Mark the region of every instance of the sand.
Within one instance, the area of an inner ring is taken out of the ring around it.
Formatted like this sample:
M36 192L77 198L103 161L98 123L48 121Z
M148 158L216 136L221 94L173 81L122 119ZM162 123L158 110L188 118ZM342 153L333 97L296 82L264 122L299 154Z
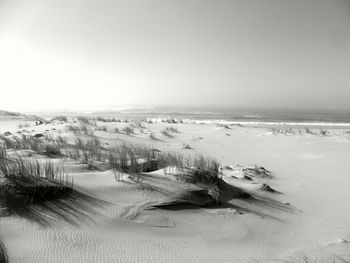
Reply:
M145 144L162 151L174 151L189 154L201 153L217 158L225 167L222 180L251 194L253 199L230 199L223 206L206 207L185 205L160 209L159 204L172 203L177 200L191 201L197 204L204 201L202 197L197 200L195 196L181 193L196 193L200 188L177 181L162 170L146 174L141 185L130 182L124 174L125 182L116 182L113 171L91 171L72 160L65 160L65 166L74 178L74 185L98 201L80 209L81 214L68 217L72 220L66 220L46 211L41 211L48 219L48 226L18 216L0 217L0 235L6 247L11 262L98 262L248 262L253 259L263 262L271 262L275 259L287 259L291 256L303 253L311 257L326 258L333 254L350 257L350 199L348 167L350 159L350 141L345 129L334 129L326 136L307 134L274 134L270 128L233 126L229 129L210 123L203 124L193 123L171 124L179 130L170 138L159 133L163 128L170 125L166 123L145 124L144 133L137 132L131 136L100 131L95 133L108 147L125 142ZM271 178L253 176L251 181L243 178L242 169L256 164L271 170ZM66 127L64 123L56 122L27 128L32 134L46 131L55 132ZM0 125L0 132L10 131L14 134L23 120L6 120L3 116ZM272 193L260 188L265 183L280 193ZM148 135L152 131L159 140L151 140ZM62 136L71 138L71 134L62 131ZM123 126L127 124L118 123L109 125ZM187 144L192 149L185 149Z

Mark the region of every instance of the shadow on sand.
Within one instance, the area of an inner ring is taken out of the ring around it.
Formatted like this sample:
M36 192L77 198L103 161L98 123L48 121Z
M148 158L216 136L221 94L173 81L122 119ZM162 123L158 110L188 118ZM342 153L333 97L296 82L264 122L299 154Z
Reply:
M75 188L74 190L62 193L49 200L36 202L30 205L25 203L9 203L3 202L0 208L2 212L0 216L18 216L39 224L43 226L49 226L55 223L62 221L72 224L77 225L81 222L93 222L91 216L94 215L98 215L98 209L109 204L106 202L90 196L82 190Z
M275 199L277 196L269 197L265 194L254 193L245 191L237 187L222 181L218 185L220 191L219 202L213 198L208 189L197 187L189 188L181 192L172 191L162 186L167 184L170 180L166 178L153 178L148 175L148 180L143 180L139 182L142 187L147 190L156 191L162 193L166 197L165 199L147 206L146 209L152 209L156 208L170 210L201 209L199 208L214 209L223 209L228 208L235 209L240 212L254 214L262 218L266 217L281 221L280 216L285 213L289 214L297 212L291 205L283 203ZM154 184L152 179L156 180L158 184ZM268 194L273 195L272 193L268 193Z

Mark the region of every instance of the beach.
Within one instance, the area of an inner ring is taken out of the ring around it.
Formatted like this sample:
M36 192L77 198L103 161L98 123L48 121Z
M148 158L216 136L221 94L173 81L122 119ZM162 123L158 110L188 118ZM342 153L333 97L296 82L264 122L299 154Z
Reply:
M324 134L318 129L291 128L273 129L266 125L253 126L203 122L169 123L169 119L140 121L142 128L135 128L132 134L123 133L123 128L133 122L105 122L97 120L93 127L108 126L107 131L97 130L93 132L103 147L108 149L121 144L143 145L161 152L174 152L192 156L199 154L213 158L221 163L221 180L253 197L247 198L231 195L223 203L215 205L206 203L206 199L195 194L201 187L185 184L174 179L162 169L143 174L139 182L130 181L127 174L121 174L122 180L115 180L115 173L109 169L88 169L86 164L66 156L56 157L40 156L45 159L57 160L63 163L66 171L74 180L74 185L96 201L79 206L74 210L69 206L60 213L39 208L38 217L43 217L43 224L17 213L0 217L0 233L11 262L249 262L254 259L260 262L273 262L303 255L326 262L335 256L349 258L350 212L347 208L350 197L348 189L349 179L347 175L350 147L350 134L347 129L329 129ZM71 142L75 136L67 127L82 124L73 118L63 121L57 120L38 125L29 120L7 120L3 117L0 132L8 131L15 134L20 124L27 123L28 134L50 134L54 137L59 135ZM266 168L268 176L259 176L254 169L261 167ZM166 135L162 132L168 127L173 127L173 131ZM118 128L120 132L109 132L113 128ZM151 132L155 138L150 138Z

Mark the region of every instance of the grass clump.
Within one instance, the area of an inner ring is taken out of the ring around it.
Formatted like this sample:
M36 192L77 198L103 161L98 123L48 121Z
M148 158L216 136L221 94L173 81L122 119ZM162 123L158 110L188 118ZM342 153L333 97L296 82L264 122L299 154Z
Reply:
M152 131L149 135L149 138L153 140L158 140L158 139Z
M90 123L90 119L88 117L82 116L77 116L76 119L80 122L85 124L89 124Z
M216 160L212 158L205 157L202 155L195 155L197 156L190 158L192 159L187 160L186 167L187 165L186 170L187 168L189 173L185 174L185 179L186 179L190 182L195 184L199 184L210 185L218 183L219 179L220 167L220 163Z
M133 122L129 125L133 128L138 128L145 129L146 128L142 122L143 121L135 121Z
M67 122L68 120L68 118L66 116L62 115L61 116L57 116L52 119L51 120L51 121L55 121L55 120L63 122Z
M1 139L4 143L7 149L12 149L17 150L21 149L38 151L39 150L39 146L41 142L41 140L32 136L27 135L23 135L20 137L15 136L11 138L4 136L0 136L0 141Z
M170 132L177 133L179 132L177 128L170 126L169 126L164 129Z
M0 162L0 177L1 181L0 188L0 199L5 207L10 210L51 200L73 191L73 183L68 178L63 169L62 165L48 161L45 162L25 160L21 159L2 159Z
M23 135L20 137L15 136L11 138L3 136L0 136L0 144L2 140L2 148L17 150L31 150L49 156L61 154L60 146L67 145L66 140L59 136L56 140L50 135L46 135L41 138L36 138L33 136Z
M112 122L121 122L121 121L120 119L110 118L106 118L99 116L100 117L96 117L96 121L105 122L103 123Z
M304 130L306 134L309 134L314 135L313 131L309 128L307 127L306 126Z
M98 131L102 131L107 132L107 126L105 125L100 125L102 126L97 126L96 129Z
M158 163L156 160L156 152L150 148L143 146L138 146L124 144L111 150L109 157L109 163L110 167L114 169L117 181L119 181L122 173L127 173L132 178L140 179L142 172L146 172L153 171L158 169Z
M164 130L161 130L161 134L167 137L172 138L173 137L171 133L166 129L162 129Z
M320 130L320 135L325 136L327 136L329 133L327 130L321 129Z
M125 173L133 175L156 170L159 169L163 169L165 173L176 173L175 175L180 179L190 183L208 185L217 183L220 179L219 175L220 171L220 163L215 159L206 157L200 154L192 156L185 156L181 154L169 152L161 152L146 146L124 144L114 148L110 151L109 162L110 167L121 173ZM150 165L151 161L154 164Z
M48 155L57 155L61 154L61 151L59 146L58 145L50 144L45 144L45 154Z
M122 130L125 134L130 135L135 133L134 130L134 128L130 126L127 126L122 129Z
M76 135L78 134L82 134L88 136L93 136L93 129L89 126L87 124L83 123L84 124L76 125L71 125L67 126L68 131L69 131Z
M172 124L176 124L177 122L177 120L172 118L167 118L169 119L162 119L161 122L166 123Z
M9 261L8 257L4 243L0 240L0 262L3 263L8 263Z
M87 140L83 140L82 138L78 137L76 140L75 145L73 150L71 150L67 151L68 155L69 156L73 159L76 160L80 159L84 164L88 164L88 168L92 168L94 166L93 164L94 160L101 161L103 161L104 157L104 154L102 150L101 151L102 146L100 140L96 137L92 137Z
M122 144L124 145L113 148L109 154L109 165L115 172L116 178L119 182L122 173L129 174L130 178L139 180L142 176L142 172L149 172L161 169L167 174L170 173L175 175L178 179L194 184L199 185L210 191L214 200L219 200L220 193L219 189L221 181L220 174L220 163L215 159L206 157L200 154L192 156L185 156L181 154L168 152L160 152L148 147Z
M31 126L29 123L24 123L26 124L19 124L18 127L20 129L27 128Z

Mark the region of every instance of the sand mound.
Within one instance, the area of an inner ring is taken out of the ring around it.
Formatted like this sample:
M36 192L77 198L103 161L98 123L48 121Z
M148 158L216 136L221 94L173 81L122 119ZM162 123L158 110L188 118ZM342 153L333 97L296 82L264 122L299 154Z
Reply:
M177 206L180 210L183 205L192 205L202 207L217 205L219 203L225 203L234 198L241 198L245 199L250 197L250 195L242 190L234 186L228 184L221 179L216 186L219 190L219 198L211 193L210 187L203 185L197 185L177 180L173 177L165 174L160 170L155 172L143 175L141 181L139 182L142 187L149 190L158 192L163 196L156 202L145 205L145 208L159 207L168 208L171 206Z
M280 194L282 193L274 189L268 184L265 183L261 185L260 190L276 194Z
M272 177L271 172L263 167L255 165L254 166L248 167L243 168L243 174L251 177L264 178L270 178Z

